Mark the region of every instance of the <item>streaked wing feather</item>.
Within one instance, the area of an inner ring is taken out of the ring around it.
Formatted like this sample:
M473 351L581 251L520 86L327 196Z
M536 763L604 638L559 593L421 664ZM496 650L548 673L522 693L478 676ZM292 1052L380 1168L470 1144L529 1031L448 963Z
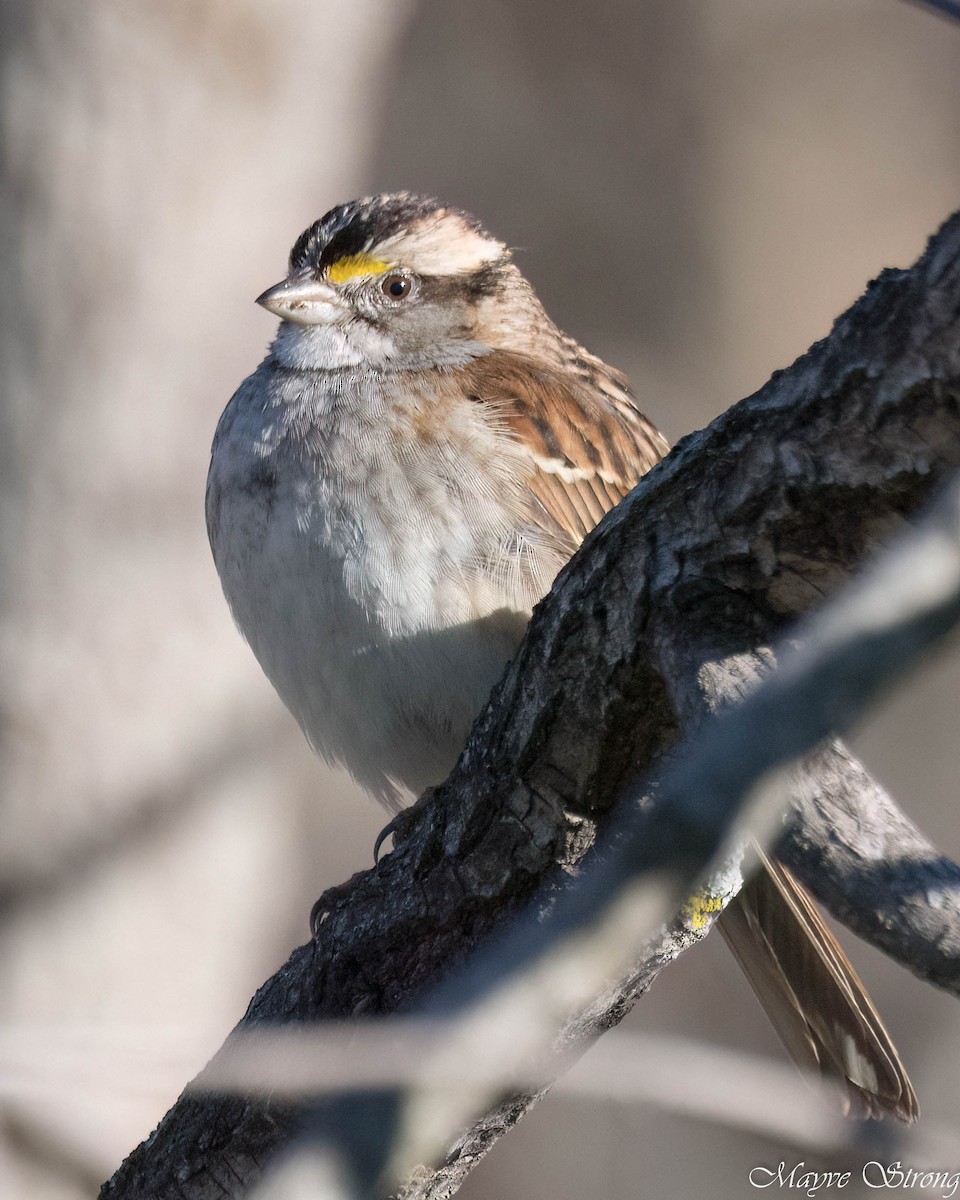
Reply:
M667 451L667 443L638 407L624 377L570 342L563 342L571 357L570 371L550 367L514 351L498 350L475 360L465 370L467 391L473 400L488 405L529 455L533 469L528 484L532 497L546 519L557 525L575 546Z

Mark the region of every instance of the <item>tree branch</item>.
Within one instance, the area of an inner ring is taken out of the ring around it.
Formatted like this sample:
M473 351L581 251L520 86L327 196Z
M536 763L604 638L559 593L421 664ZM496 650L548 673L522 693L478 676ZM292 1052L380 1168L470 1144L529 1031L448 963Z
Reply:
M417 1012L434 1020L433 1026L364 1023L350 1042L362 1062L386 1033L407 1050L404 1076L390 1086L341 1082L339 1093L314 1110L308 1129L315 1150L323 1145L350 1182L336 1194L346 1197L387 1196L415 1172L402 1194L407 1198L443 1195L446 1186L419 1166L440 1158L451 1139L507 1089L555 1075L560 1065L556 1046L579 1048L595 1031L599 997L638 960L673 958L661 935L651 950L649 940L659 927L683 924L670 918L728 897L739 876L740 849L751 835L765 841L792 799L799 758L836 729L847 729L869 702L960 620L960 478L955 478L932 514L849 588L801 625L801 642L742 704L712 719L694 741L679 750L643 806L624 805L614 833L584 873L569 884L548 915L529 910L491 949L479 952L462 972L419 1003ZM953 972L960 970L960 869L949 886L941 886L936 907L953 909ZM313 1056L312 1091L323 1091L326 1059ZM255 1078L241 1072L233 1079L250 1092ZM263 1041L253 1036L254 1065L263 1055ZM284 1169L268 1181L286 1187ZM800 777L814 775L809 763L799 767ZM449 1028L436 1023L437 1016L452 1016Z
M315 942L299 948L252 1001L243 1024L331 1019L402 1010L470 954L539 889L555 887L592 845L614 799L716 708L749 688L770 660L764 648L789 620L830 591L922 504L960 456L960 216L943 227L913 270L885 272L823 341L760 391L678 446L593 533L534 617L527 639L472 733L467 749L449 780L411 809L393 853L333 897ZM102 1196L213 1197L240 1195L258 1173L263 1158L291 1135L297 1114L263 1099L187 1095L104 1188ZM830 807L839 772L845 819L856 822L878 789L844 751L832 751L836 770L809 780L784 853L813 890L864 934L882 942L877 893L864 906L848 866L833 868L823 893L810 865L835 863L837 813ZM464 1135L458 1150L461 1175L526 1106L517 1099ZM591 1016L596 1030L619 1020L659 968L649 963ZM895 870L883 880L877 863L870 870L879 885L903 883ZM884 919L898 902L886 891ZM457 1183L447 1168L446 1193Z

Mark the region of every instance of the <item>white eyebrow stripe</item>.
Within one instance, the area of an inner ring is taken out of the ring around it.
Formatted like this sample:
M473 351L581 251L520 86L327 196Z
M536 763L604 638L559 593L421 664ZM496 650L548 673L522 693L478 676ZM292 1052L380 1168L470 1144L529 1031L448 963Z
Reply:
M505 253L505 246L494 239L483 236L464 224L459 231L440 230L436 222L425 220L411 229L403 231L376 244L371 250L377 257L401 263L413 270L427 274L445 275L472 272L486 263L500 259ZM445 224L451 220L447 215Z

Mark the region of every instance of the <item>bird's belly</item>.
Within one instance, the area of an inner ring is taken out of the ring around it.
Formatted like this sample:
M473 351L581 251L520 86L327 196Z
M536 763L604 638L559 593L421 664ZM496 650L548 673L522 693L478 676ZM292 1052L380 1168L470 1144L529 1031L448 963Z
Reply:
M410 580L411 597L405 604L402 590L405 566L396 565L387 572L398 593L399 608L416 620L398 621L391 608L383 609L367 599L358 583L365 570L362 560L353 559L295 516L292 504L276 504L265 521L262 501L247 501L241 492L236 503L256 505L250 513L235 511L219 527L235 533L236 545L223 532L216 556L226 596L237 623L278 693L297 719L313 747L327 760L343 764L368 791L392 808L444 778L454 764L472 723L523 636L530 613L488 585L472 592L464 583L453 588L449 575L432 581L427 563L422 578Z

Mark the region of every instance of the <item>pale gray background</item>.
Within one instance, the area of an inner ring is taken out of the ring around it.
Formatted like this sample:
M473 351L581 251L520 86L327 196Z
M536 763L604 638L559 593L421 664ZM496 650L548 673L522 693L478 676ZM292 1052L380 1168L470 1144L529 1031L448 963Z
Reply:
M367 191L403 187L437 193L475 212L512 246L558 322L632 377L645 406L672 439L703 424L801 353L884 265L907 265L960 199L960 29L897 0L615 0L590 5L436 0L153 0L127 6L103 0L0 0L3 182L0 449L0 897L0 1195L72 1200L88 1195L152 1126L240 1014L251 992L306 935L306 911L320 890L368 864L381 813L313 759L232 627L207 550L201 505L210 437L228 395L259 360L274 324L251 300L281 276L293 237L334 203ZM549 1100L478 1169L464 1195L559 1200L653 1196L745 1197L750 1165L805 1156L795 1148L612 1101ZM960 658L955 647L872 721L858 740L866 759L949 854L960 855L956 808ZM955 1127L960 1026L956 1005L865 948L856 955L914 1075L927 1120ZM667 972L631 1022L779 1053L737 971L713 939Z

